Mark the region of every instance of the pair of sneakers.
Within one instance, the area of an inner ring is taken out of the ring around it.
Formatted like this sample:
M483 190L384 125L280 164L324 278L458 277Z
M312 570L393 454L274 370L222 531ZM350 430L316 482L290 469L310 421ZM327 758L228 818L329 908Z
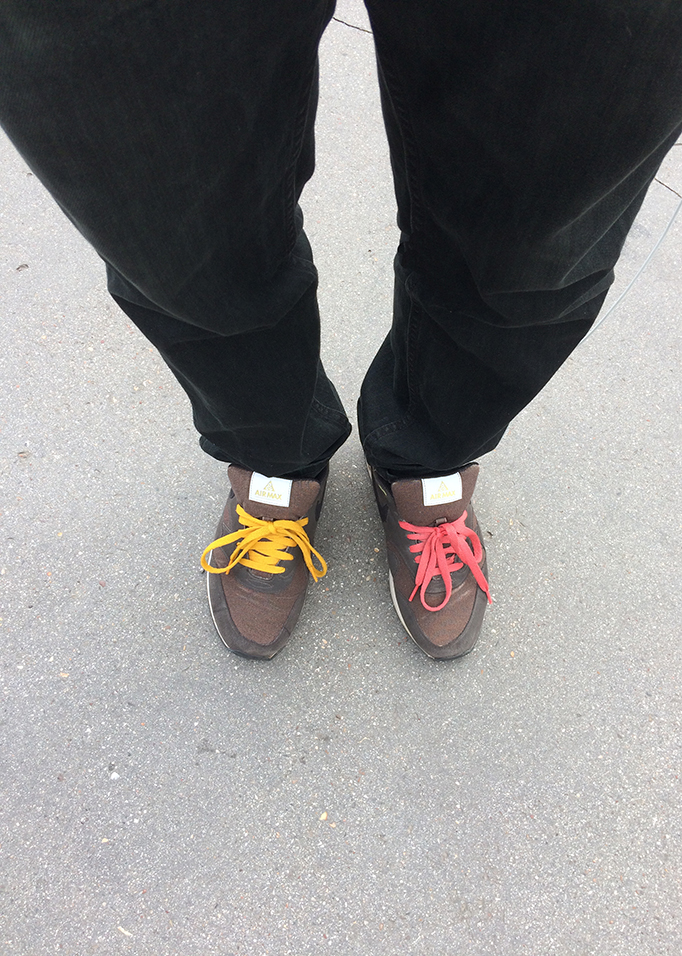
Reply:
M271 659L288 641L302 609L310 577L317 581L327 570L325 561L313 545L325 492L328 467L314 480L291 480L264 476L235 466L228 467L231 490L213 542L205 550L200 561L207 574L209 605L218 634L229 649L248 658ZM475 462L448 476L387 482L374 468L369 468L387 544L390 590L395 609L406 631L426 654L435 659L451 659L469 652L476 642L490 595L486 577L486 556L471 501L479 470Z

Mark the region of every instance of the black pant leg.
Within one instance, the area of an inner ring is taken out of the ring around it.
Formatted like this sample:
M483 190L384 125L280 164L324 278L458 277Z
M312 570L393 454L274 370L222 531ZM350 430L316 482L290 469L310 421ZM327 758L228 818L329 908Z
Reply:
M159 349L190 396L204 447L211 453L275 475L318 467L349 434L344 410L319 361L319 323L315 294L317 278L296 201L313 168L313 126L316 103L317 46L333 10L333 0L205 0L159 0L143 3L132 0L65 0L55 5L42 0L10 0L0 5L0 121L37 175L108 265L110 288L120 305Z
M682 123L682 6L669 0L558 0L491 0L481 3L396 0L366 0L375 35L384 109L398 202L401 243L397 257L394 323L363 384L359 412L361 438L370 463L395 476L447 473L495 447L511 419L536 395L589 330L607 292L623 242L661 160L679 134Z

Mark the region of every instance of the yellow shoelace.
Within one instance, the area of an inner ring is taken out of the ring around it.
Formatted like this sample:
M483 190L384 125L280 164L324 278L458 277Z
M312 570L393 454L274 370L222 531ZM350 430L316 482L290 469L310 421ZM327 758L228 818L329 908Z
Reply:
M209 573L229 573L234 566L240 563L259 571L274 574L283 573L286 568L278 566L281 561L292 561L294 556L285 549L295 546L300 548L306 565L315 582L327 573L327 564L319 553L312 545L304 528L308 521L308 517L295 521L286 520L264 521L250 515L238 504L236 508L241 524L245 526L230 534L217 539L207 546L201 557L201 566ZM205 556L214 549L236 542L241 541L232 553L228 565L224 568L218 568L210 565ZM319 568L313 562L313 556L318 560Z

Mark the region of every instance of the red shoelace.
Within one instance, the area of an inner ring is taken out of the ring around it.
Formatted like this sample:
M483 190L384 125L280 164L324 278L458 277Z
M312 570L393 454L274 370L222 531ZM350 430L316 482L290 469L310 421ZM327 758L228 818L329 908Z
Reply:
M418 590L422 604L427 611L438 611L445 607L449 600L452 592L451 573L459 570L466 565L471 571L478 585L488 597L488 603L492 603L488 583L479 565L483 555L483 549L477 534L465 525L466 510L461 517L452 522L444 522L433 527L416 526L404 521L399 522L401 528L407 532L407 537L417 543L410 546L410 551L415 553L415 560L418 566L415 587L409 599L411 602ZM426 603L425 597L426 589L435 575L441 575L445 584L446 592L445 598L439 606L433 607Z

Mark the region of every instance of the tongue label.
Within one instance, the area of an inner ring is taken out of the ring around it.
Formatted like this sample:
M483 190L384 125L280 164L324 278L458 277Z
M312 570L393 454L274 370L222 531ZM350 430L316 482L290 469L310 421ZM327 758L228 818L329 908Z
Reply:
M442 477L422 479L423 500L424 506L429 506L453 502L461 500L462 496L462 481L460 472L457 472L451 475Z
M249 499L254 501L263 502L279 507L288 507L290 503L291 489L294 481L282 478L265 476L259 473L253 472L250 480L249 493Z

